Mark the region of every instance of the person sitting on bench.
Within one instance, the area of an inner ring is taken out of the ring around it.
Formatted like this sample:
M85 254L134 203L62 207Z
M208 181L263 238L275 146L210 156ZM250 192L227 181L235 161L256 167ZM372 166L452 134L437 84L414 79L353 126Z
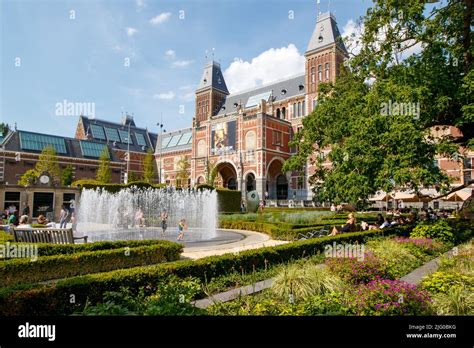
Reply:
M350 213L348 216L348 221L342 226L337 226L333 227L331 234L328 236L334 236L340 233L348 232L356 230L355 229L356 220L353 213Z

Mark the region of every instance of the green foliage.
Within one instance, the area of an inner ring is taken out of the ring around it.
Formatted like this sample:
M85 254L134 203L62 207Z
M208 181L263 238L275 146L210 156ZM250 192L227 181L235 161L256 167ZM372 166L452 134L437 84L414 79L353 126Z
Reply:
M383 234L387 235L406 232L400 229L386 229L384 230L342 234L332 237L326 237L253 250L242 251L238 255L230 254L218 256L212 256L192 261L178 261L144 267L139 267L70 278L46 285L24 285L0 289L0 315L18 315L22 314L37 315L64 315L82 309L88 299L91 304L99 303L102 299L103 293L107 291L116 291L122 286L126 286L132 289L137 289L158 284L164 279L173 274L181 278L190 277L195 277L203 281L240 271L248 273L260 269L265 269L272 265L279 264L292 260L317 254L323 251L326 243L346 243L363 242L368 238ZM76 303L72 306L68 300L71 293L76 294Z
M428 261L426 257L420 258L413 254L411 248L405 245L399 243L395 240L391 239L382 239L378 240L372 240L367 243L367 248L373 252L375 256L381 260L385 264L388 275L392 279L397 279L407 274L418 267L422 265L424 261ZM422 254L417 255L421 256Z
M454 242L455 238L452 227L446 222L447 221L443 219L437 221L434 223L429 222L425 223L421 223L416 226L410 234L410 238L420 238L425 237L434 239L446 243L450 243Z
M218 172L218 168L217 165L213 164L211 161L207 160L206 163L205 180L207 185L211 186L215 186L215 182L217 177Z
M188 181L190 177L190 165L189 158L186 156L181 156L181 157L177 163L177 167L178 171L176 175L176 187L181 188L188 187Z
M61 182L62 186L70 186L73 180L73 169L72 165L68 165L63 171L62 173Z
M308 297L316 295L324 295L329 293L342 291L344 289L345 285L341 278L336 275L332 274L327 270L318 266L311 265L306 267L296 264L284 268L274 279L272 286L272 292L281 298L288 300L291 295L295 301L307 299Z
M432 315L431 300L427 291L418 289L415 285L409 284L405 282L397 280L378 279L366 284L362 284L354 291L348 294L350 297L350 307L352 312L357 315L385 316L400 315Z
M38 178L40 174L34 169L29 169L21 176L17 183L19 185L25 186L34 184Z
M424 278L421 284L423 288L427 290L432 293L438 294L439 293L447 293L451 289L457 287L462 287L467 286L471 288L470 290L474 292L474 285L473 278L456 272L434 272L434 273Z
M99 167L97 171L96 178L97 181L101 183L108 183L112 180L111 179L110 158L108 147L104 147L102 152L99 158Z
M123 189L128 188L134 187L140 189L154 188L161 189L167 186L164 184L151 184L146 182L140 181L130 182L127 184L107 184L103 183L93 180L78 180L73 182L71 186L75 187L79 187L85 189L102 189L107 191L111 193L116 193Z
M5 137L9 132L10 131L10 127L7 123L1 122L0 125L0 136L1 136Z
M198 314L200 311L190 303L201 290L200 282L196 279L192 278L188 278L183 280L173 276L166 282L158 284L156 295L149 298L144 314L145 315L157 316L168 315L189 315Z
M68 255L42 256L33 262L29 259L13 259L6 261L0 263L0 277L2 280L2 286L10 286L23 283L33 283L53 279L57 279L92 273L104 272L122 268L128 268L169 261L177 260L182 250L182 246L176 243L166 245L162 244L138 247L132 248L128 247L116 249L93 251L80 252Z
M446 292L437 293L433 298L433 305L436 310L437 315L474 315L474 293L472 288L468 288L464 286L456 286L448 289Z
M154 152L152 148L149 148L146 155L144 159L144 173L143 178L145 182L149 183L153 183L155 179L156 175L155 161Z
M241 195L241 191L231 190L222 188L218 188L217 190L218 208L219 212L240 212Z
M0 229L0 243L4 243L8 242L13 241L13 236L10 234L4 231L1 231Z
M43 148L43 149L35 166L35 169L39 176L42 172L47 172L52 177L52 181L56 183L60 183L61 179L61 174L56 152L52 146L47 146Z
M38 256L68 255L79 253L106 250L110 250L122 248L133 248L147 246L162 246L166 249L173 250L173 248L180 245L176 243L162 240L128 240L123 241L105 241L80 244L57 244L39 243L35 244L38 250ZM10 243L10 245L15 245L19 246L28 244L18 243ZM12 236L6 233L5 234L9 240L13 240ZM36 227L34 223L32 227Z

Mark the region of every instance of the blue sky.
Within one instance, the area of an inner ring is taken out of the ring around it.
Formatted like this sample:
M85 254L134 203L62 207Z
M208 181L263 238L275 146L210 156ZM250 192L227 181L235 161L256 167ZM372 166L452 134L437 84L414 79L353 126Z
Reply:
M15 121L20 129L73 137L78 116L56 115L56 104L65 101L76 103L94 103L96 118L119 121L123 111L133 114L137 125L155 132L162 115L165 128L170 130L190 126L194 111L194 90L198 83L206 60L206 50L214 53L214 58L221 63L228 87L234 92L304 71L303 55L315 25L316 0L183 0L114 0L100 1L90 0L70 1L48 0L0 0L0 70L0 119L12 125ZM329 7L336 17L341 32L350 31L351 25L372 3L368 0L331 0L321 0L320 9L324 13Z

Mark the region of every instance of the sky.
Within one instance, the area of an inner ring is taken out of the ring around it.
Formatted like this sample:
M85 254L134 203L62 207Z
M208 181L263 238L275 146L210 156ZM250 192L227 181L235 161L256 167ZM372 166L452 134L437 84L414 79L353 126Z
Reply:
M191 126L194 113L194 93L202 74L204 65L212 58L221 64L228 89L233 93L304 72L304 52L314 29L318 3L314 0L78 0L0 0L0 120L20 129L69 137L74 137L81 105L87 106L85 114L93 114L96 118L119 122L123 113L133 114L136 125L157 133L157 122L163 123L165 129L172 130ZM331 11L336 17L339 29L343 35L353 32L357 20L373 3L368 0L320 0L320 12ZM73 105L75 109L61 108Z

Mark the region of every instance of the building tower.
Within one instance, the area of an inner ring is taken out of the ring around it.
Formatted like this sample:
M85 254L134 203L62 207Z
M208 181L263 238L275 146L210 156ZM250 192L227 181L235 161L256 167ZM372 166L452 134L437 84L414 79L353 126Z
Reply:
M311 113L316 105L318 88L319 83L334 81L340 72L341 66L348 55L346 48L342 40L334 15L329 12L318 15L316 25L310 40L305 55L306 60L305 67L305 78L307 90L306 101L307 113Z
M214 61L211 61L205 66L203 74L196 92L196 110L195 115L197 124L201 123L206 120L211 116L217 113L226 97L229 93L221 69L220 64Z

